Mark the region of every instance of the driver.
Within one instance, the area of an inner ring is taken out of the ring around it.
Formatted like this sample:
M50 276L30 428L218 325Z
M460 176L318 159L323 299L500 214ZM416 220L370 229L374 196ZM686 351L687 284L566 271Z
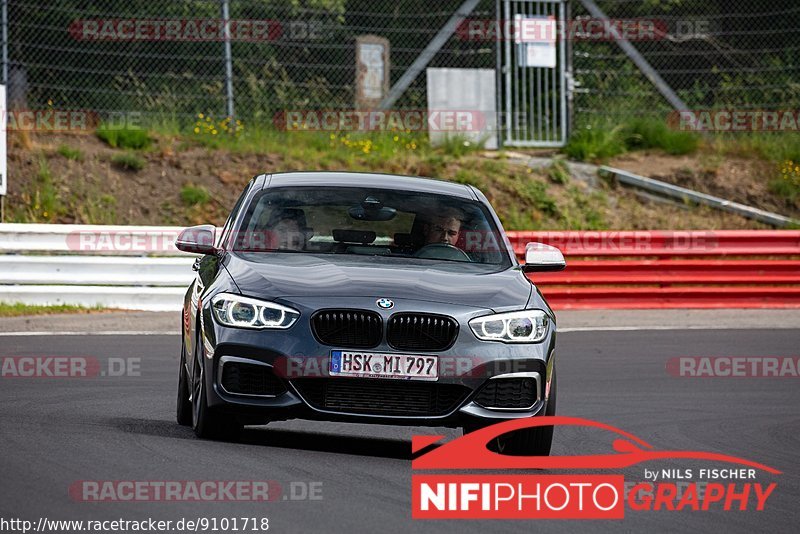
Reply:
M431 216L423 223L423 227L424 245L437 244L446 244L454 246L458 239L462 224L463 214L458 210L454 208L445 208L442 212Z
M313 232L306 225L306 220L304 210L295 208L285 208L273 211L266 224L267 231L270 235L273 247L279 250L296 251L301 251L305 249L309 235Z

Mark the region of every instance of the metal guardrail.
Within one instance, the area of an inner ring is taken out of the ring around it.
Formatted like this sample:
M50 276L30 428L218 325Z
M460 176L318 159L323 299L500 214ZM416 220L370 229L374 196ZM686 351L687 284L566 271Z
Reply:
M791 284L800 284L800 260L643 260L615 260L609 261L599 260L575 260L569 262L566 271L547 273L539 273L533 278L543 287L557 284L568 285L595 285L602 284L621 285L645 284L662 286L688 284L724 284L728 285Z
M0 253L24 253L37 252L55 254L127 255L147 255L178 256L185 255L175 248L174 243L182 227L150 226L98 225L72 225L0 223Z
M43 285L81 285L126 286L158 286L187 287L193 278L191 267L194 258L187 256L162 258L146 257L74 256L46 256L6 255L0 257L0 284Z
M68 304L139 310L162 311L179 310L186 289L193 278L191 267L193 256L179 251L173 246L181 227L24 224L0 224L0 301L39 305Z
M800 287L795 286L790 288L778 287L594 287L545 287L541 288L550 305L557 310L690 308L703 309L747 308L800 308Z
M558 273L538 273L531 276L555 309L695 307L800 307L800 231L639 231L617 232L507 232L516 254L522 259L526 242L536 241L558 246L568 258L568 269ZM0 301L36 304L74 304L143 310L180 310L182 296L193 277L191 267L193 256L176 250L173 242L182 228L78 225L0 224Z
M507 233L516 254L520 257L524 254L525 244L532 241L540 242L558 247L568 257L706 257L729 256L800 256L800 230L716 230L711 231L524 231Z
M732 308L800 308L800 231L757 230L753 231L678 231L674 232L642 231L612 232L509 232L509 238L516 251L521 252L528 241L539 241L559 247L567 258L567 269L561 272L532 274L530 277L555 309Z
M721 198L639 175L631 172L610 167L604 166L599 168L599 172L610 174L620 183L686 202L704 205L739 215L743 217L781 228L791 225L797 225L798 221L782 215Z
M186 291L186 287L134 287L55 285L0 285L0 302L21 302L34 305L70 304L90 307L99 306L108 308L155 311L177 311L181 309L182 297Z

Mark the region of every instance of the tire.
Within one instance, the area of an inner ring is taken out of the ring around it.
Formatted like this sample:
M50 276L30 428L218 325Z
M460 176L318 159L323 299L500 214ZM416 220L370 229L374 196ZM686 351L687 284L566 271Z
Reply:
M189 382L184 364L185 358L185 347L183 343L179 360L179 375L178 382L176 418L178 424L184 426L192 426L192 405L189 388Z
M203 439L234 441L239 437L242 427L234 416L224 414L219 411L208 406L206 392L204 367L201 363L204 354L196 354L203 349L199 348L195 353L193 360L191 407L192 421L192 426L196 436ZM202 347L197 342L196 347Z
M489 443L488 448L494 452L505 455L514 456L549 456L553 437L553 425L519 430L499 436ZM555 366L554 368L550 394L544 416L553 416L556 412L556 401L557 395ZM472 426L463 428L464 435L481 427Z

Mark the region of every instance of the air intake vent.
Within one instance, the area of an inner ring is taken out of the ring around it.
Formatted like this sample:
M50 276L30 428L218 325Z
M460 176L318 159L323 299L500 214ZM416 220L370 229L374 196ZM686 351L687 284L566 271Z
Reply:
M220 383L225 391L232 394L262 396L276 396L285 392L286 388L283 382L273 374L271 368L263 365L243 363L238 361L224 361L221 367L221 374Z
M444 415L455 409L466 397L470 391L467 387L454 384L442 384L426 382L413 382L405 380L389 380L346 378L305 378L292 381L302 396L315 408L338 412L380 415L413 416L433 416Z
M458 331L458 324L453 318L441 315L414 313L399 313L394 315L389 319L387 338L389 345L396 349L422 351L439 351L450 347L455 341Z
M531 377L520 377L518 378L505 378L489 380L481 389L474 399L476 403L487 408L502 409L529 409L537 402L537 380Z
M382 319L378 313L363 310L343 309L334 309L318 311L311 319L312 330L318 341L324 344L344 348L371 348L376 346L380 343L382 336Z

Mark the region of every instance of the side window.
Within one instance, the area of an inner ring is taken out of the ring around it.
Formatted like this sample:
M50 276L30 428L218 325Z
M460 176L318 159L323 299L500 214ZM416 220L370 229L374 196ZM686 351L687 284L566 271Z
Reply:
M254 182L252 179L251 181L240 196L237 201L222 230L217 246L221 248L227 240L231 231L233 224L236 219L244 201L248 194L248 193Z

